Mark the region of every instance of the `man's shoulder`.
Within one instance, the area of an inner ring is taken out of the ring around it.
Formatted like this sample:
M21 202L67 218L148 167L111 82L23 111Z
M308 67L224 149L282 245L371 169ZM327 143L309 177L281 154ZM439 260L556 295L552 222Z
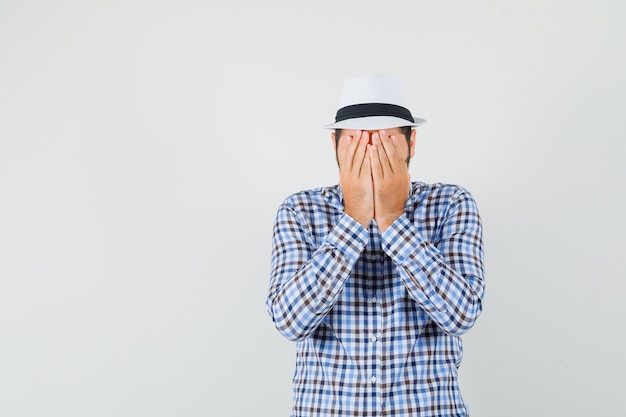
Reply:
M474 204L474 198L468 189L463 186L456 184L438 182L434 183L413 182L411 199L414 204L418 205L423 203L444 206L450 206L465 201Z
M468 189L463 186L456 184L437 182L428 184L423 182L412 182L412 187L413 193L417 195L421 194L442 197L457 198L466 195L471 195Z
M331 205L340 202L340 194L338 185L334 185L328 186L302 190L294 193L285 198L282 205L287 207L294 208L305 206L320 205Z

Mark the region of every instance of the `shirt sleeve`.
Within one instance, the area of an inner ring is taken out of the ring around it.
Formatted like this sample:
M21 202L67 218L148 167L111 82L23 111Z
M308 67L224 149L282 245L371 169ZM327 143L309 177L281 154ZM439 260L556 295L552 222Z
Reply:
M355 220L345 213L318 247L314 247L310 229L304 216L298 214L290 207L283 205L279 209L274 227L272 253L272 261L269 292L266 302L267 309L276 327L287 339L295 341L304 339L316 329L333 306L341 293L354 265L367 244L369 237L368 231Z
M462 335L470 329L481 312L484 293L484 277L482 231L481 221L475 202L469 193L462 190L452 203L443 221L441 238L436 244L426 241L419 232L417 227L405 215L398 218L382 235L383 249L397 265L400 274L411 298L418 302L435 323L445 332L452 335Z

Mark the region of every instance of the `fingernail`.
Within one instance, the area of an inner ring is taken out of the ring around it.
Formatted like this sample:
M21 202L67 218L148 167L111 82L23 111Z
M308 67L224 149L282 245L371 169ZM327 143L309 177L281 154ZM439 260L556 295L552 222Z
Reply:
M395 136L391 136L391 139L393 143L396 143L396 137Z

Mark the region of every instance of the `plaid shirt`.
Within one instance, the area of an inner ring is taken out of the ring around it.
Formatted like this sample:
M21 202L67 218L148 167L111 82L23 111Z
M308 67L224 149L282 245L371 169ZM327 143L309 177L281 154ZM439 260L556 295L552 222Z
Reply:
M341 188L336 186L300 192L287 198L278 210L273 237L272 267L267 307L277 329L289 340L297 341L296 369L293 380L294 396L293 416L465 416L469 414L457 386L457 370L462 357L461 335L470 329L481 312L484 291L482 233L481 221L474 200L465 189L453 185L412 183L404 213L382 234L372 220L369 231L344 212Z

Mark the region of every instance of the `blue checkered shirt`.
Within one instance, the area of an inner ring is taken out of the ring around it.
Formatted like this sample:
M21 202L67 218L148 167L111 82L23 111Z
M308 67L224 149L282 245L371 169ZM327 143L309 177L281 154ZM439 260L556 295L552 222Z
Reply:
M279 208L274 228L270 285L266 305L276 327L288 340L297 341L296 367L293 382L293 416L464 416L469 415L457 385L457 370L462 357L461 336L470 329L481 312L484 286L482 227L475 201L467 191L460 186L413 182L403 215L382 234L373 220L368 230L344 212L341 187L335 186L300 192L287 198Z

